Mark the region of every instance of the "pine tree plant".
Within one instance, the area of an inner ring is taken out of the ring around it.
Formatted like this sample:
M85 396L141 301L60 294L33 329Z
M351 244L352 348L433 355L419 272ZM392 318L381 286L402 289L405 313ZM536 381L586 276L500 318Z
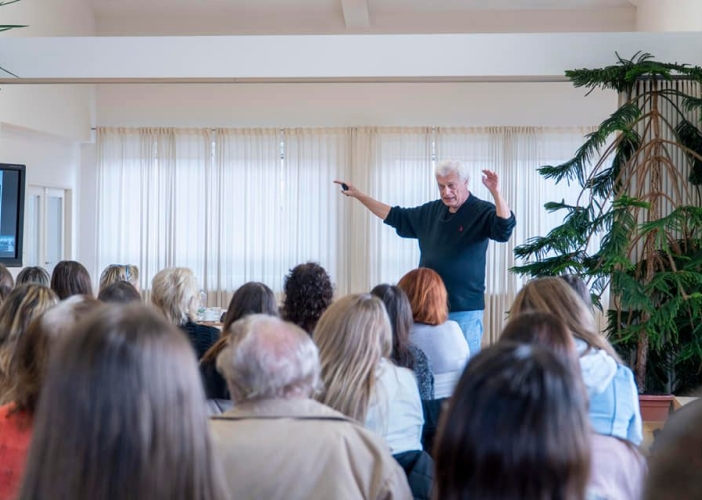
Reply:
M590 134L573 158L560 165L540 167L539 174L556 182L577 183L581 189L578 201L574 205L556 201L545 204L545 210L564 213L563 223L545 235L534 237L515 249L515 256L525 262L511 269L516 273L533 277L569 273L579 274L588 282L594 302L600 309L607 308L609 338L622 350L630 349L630 357L640 390L654 389L647 374L649 358L669 366L652 366L652 371L668 378L658 390L675 389L670 374L685 367L694 371L692 378L700 384L702 365L702 212L699 187L702 182L702 131L690 117L702 110L702 99L665 83L677 78L702 83L702 67L657 62L648 54L636 54L630 61L618 56L617 64L603 68L566 71L566 75L576 87L611 89L619 92L621 105ZM594 236L601 237L599 249L588 249ZM601 297L609 287L610 303L602 304ZM643 92L637 85L643 80L649 81Z
M0 25L0 32L7 31L13 29L26 27L26 25ZM19 2L21 0L0 0L0 7L8 5ZM17 77L14 73L0 66L0 73L5 73Z

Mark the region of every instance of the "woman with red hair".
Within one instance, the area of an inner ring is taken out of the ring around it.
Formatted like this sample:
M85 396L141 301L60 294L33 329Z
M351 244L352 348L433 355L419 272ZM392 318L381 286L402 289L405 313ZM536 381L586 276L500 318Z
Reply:
M439 274L428 268L418 268L404 275L397 285L408 295L411 307L414 323L410 332L410 342L425 352L433 369L435 384L435 399L450 397L470 355L469 346L458 323L448 320L448 301L446 288Z

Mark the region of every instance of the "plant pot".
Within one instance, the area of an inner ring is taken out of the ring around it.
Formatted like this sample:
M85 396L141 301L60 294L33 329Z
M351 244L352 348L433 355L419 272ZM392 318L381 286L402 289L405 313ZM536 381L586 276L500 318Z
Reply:
M643 422L662 422L666 421L672 408L674 396L670 395L639 395L639 401L641 414Z

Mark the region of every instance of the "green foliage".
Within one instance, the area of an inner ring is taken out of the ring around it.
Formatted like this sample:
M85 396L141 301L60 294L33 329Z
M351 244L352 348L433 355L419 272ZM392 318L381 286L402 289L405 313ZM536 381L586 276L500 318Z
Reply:
M0 25L0 32L8 31L8 30L27 27L26 25ZM8 5L19 2L21 0L7 0L3 1L0 1L0 7ZM0 66L0 71L4 72L13 76L18 77L15 74Z
M566 75L576 87L613 89L625 96L625 102L590 134L571 159L559 165L540 167L539 174L556 182L576 183L581 189L577 205L551 201L544 206L548 212L563 212L563 222L544 236L535 236L515 249L515 257L523 262L510 271L532 277L572 273L579 274L589 282L594 304L602 310L601 296L608 287L615 307L608 312L608 333L629 360L645 362L634 366L639 384L649 383L651 387L683 387L678 382L682 380L702 382L702 211L698 186L702 185L702 132L686 113L702 110L702 98L654 84L658 81L684 77L702 83L702 68L682 64L657 62L649 53L637 53L629 61L618 56L617 64L603 68L566 71ZM678 157L688 162L690 186L667 192L650 184L651 176L677 176L682 165L675 165ZM641 79L653 80L650 92L636 95L633 90ZM660 365L652 367L650 377L644 372L648 355ZM600 247L593 252L588 249L593 237L600 237ZM661 114L658 107L665 103L675 116ZM697 373L688 373L691 366L697 366ZM653 375L667 380L652 380Z

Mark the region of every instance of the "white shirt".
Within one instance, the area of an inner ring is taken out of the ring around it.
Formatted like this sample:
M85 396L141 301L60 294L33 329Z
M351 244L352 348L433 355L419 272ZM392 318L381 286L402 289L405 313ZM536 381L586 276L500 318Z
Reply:
M421 438L424 421L421 401L416 381L413 372L407 368L398 367L386 359L382 359L378 369L375 390L371 397L366 419L365 427L385 438L393 454L414 450L422 450Z

